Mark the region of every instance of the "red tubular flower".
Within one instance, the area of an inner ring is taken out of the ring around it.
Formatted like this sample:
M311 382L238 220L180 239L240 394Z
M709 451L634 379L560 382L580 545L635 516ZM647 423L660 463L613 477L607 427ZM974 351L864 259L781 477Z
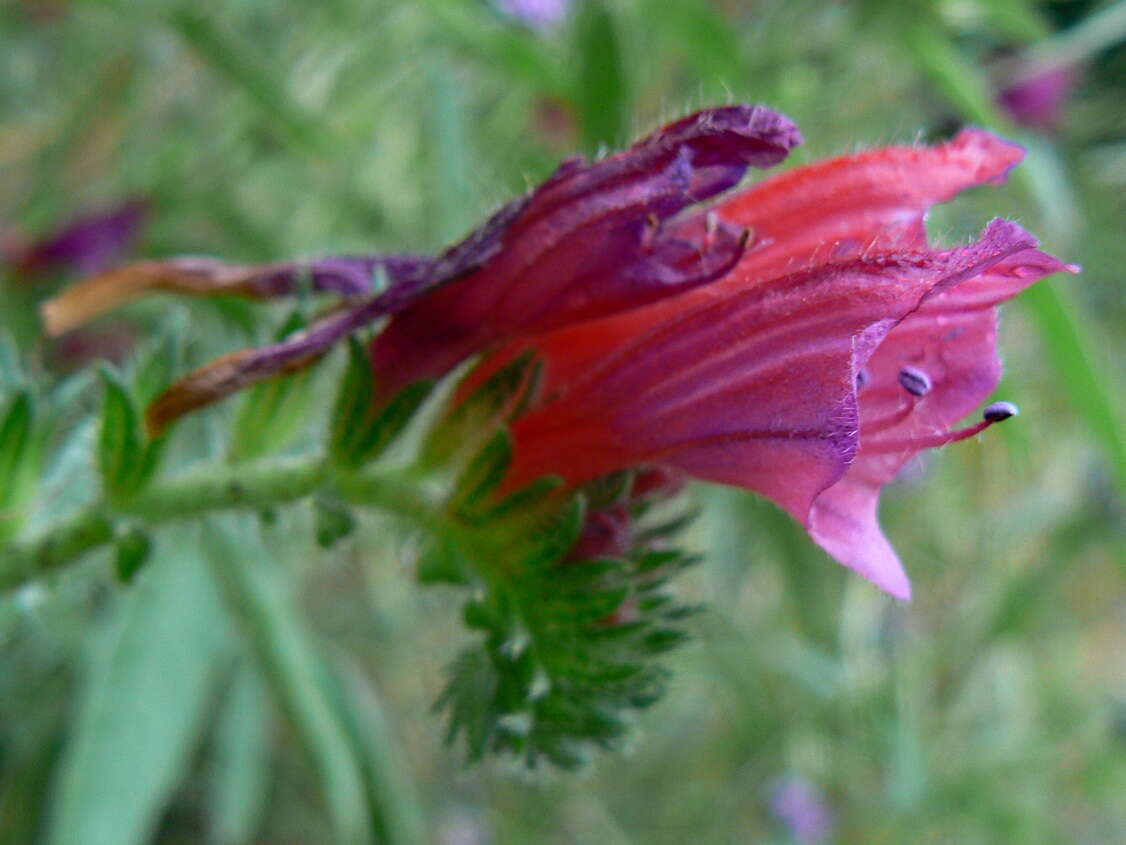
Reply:
M909 598L910 582L875 520L879 490L919 451L962 439L1015 412L1011 407L992 406L981 423L956 431L949 428L986 398L999 380L995 305L1047 274L1074 269L1035 249L1036 240L1013 222L993 221L977 244L943 251L928 248L922 221L928 207L972 185L999 180L1021 158L1021 150L983 131L971 130L936 148L887 148L794 170L730 200L717 209L723 222L753 227L758 239L733 271L709 285L619 315L572 325L502 349L482 368L480 377L530 345L542 355L547 370L539 404L513 425L517 453L507 484L513 487L545 474L557 474L574 484L629 466L657 463L699 478L753 489L788 509L829 553L896 597ZM700 219L683 224L682 231L709 225Z

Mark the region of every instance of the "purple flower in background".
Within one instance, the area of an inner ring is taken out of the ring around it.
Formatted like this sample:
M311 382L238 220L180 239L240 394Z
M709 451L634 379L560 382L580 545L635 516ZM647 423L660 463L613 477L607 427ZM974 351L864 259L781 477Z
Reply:
M148 216L148 207L146 201L135 199L81 216L37 240L17 246L9 246L4 257L24 277L34 277L64 270L79 275L88 275L102 271L119 261L128 253Z
M1064 65L1046 69L1029 76L1024 76L1001 90L998 96L998 102L1016 123L1032 128L1050 131L1058 129L1062 121L1064 107L1079 80L1080 72L1076 67Z
M529 26L541 30L551 28L561 23L566 16L570 5L569 0L498 0L497 5L502 12L520 20Z
M815 845L826 841L832 836L836 818L817 786L804 778L790 777L777 782L773 787L769 799L770 812L776 820L787 827L795 840L803 845Z

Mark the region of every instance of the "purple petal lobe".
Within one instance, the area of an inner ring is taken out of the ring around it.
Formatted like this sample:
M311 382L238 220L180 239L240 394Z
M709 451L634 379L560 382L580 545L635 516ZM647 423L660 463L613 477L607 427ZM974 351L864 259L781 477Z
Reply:
M727 272L740 259L747 241L743 229L726 221L679 232L663 224L678 213L735 185L750 166L765 167L779 162L801 139L795 125L785 117L760 106L731 106L702 111L656 131L624 152L589 165L580 159L569 160L520 204L510 206L481 233L476 233L465 243L481 241L489 250L467 249L479 267L455 285L436 292L395 319L373 346L374 357L389 391L420 377L439 375L465 357L496 342L632 308L711 281Z

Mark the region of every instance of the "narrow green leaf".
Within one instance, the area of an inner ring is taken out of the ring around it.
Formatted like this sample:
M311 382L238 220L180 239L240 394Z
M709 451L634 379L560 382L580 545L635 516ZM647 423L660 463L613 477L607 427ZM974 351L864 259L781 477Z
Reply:
M1075 306L1055 283L1049 281L1034 286L1019 299L1030 309L1048 346L1054 367L1064 379L1072 400L1109 455L1120 489L1126 491L1126 439L1122 435L1126 414L1117 404L1109 386L1111 380L1099 372L1088 335L1082 328L1083 321ZM909 28L907 41L918 64L959 109L972 121L1004 128L1007 123L992 100L990 87L983 76L957 49L939 29L918 24ZM1026 187L1039 199L1044 195L1035 181L1044 178L1045 168L1034 166L1018 172ZM1072 227L1070 221L1059 219L1057 209L1059 194L1053 193L1051 203L1041 203L1048 221L1065 230ZM1126 28L1126 4L1116 10L1122 26ZM1114 23L1108 15L1106 23Z
M338 463L345 466L353 466L362 440L371 422L375 383L370 356L361 341L353 335L348 338L348 362L341 379L330 422L329 435L329 452Z
M52 845L136 845L150 841L162 812L191 758L229 642L223 611L204 565L190 544L171 537L161 545L153 563L140 578L136 589L123 594L122 604L89 665L79 703L77 721L63 759L47 841Z
M120 376L108 366L102 366L99 371L105 390L104 402L97 453L98 463L107 492L113 497L127 497L136 491L145 473L146 449L139 412L134 398Z
M400 748L400 742L371 680L354 663L338 660L333 674L336 706L361 761L372 813L372 824L379 842L385 845L412 845L429 841L425 811L410 774L410 768Z
M251 664L241 664L234 671L217 718L214 740L214 753L209 790L211 798L208 804L209 841L217 845L245 845L255 840L267 802L271 777L270 730L273 713L267 690L258 672Z
M435 198L434 232L439 242L450 242L472 227L475 195L469 177L473 170L471 151L474 146L468 138L467 114L461 83L442 62L432 62L430 69L430 83L428 139L431 145L430 165L424 169L432 181L431 196Z
M902 44L913 62L941 93L963 114L973 122L999 129L1007 128L1008 123L994 103L991 91L982 71L970 62L951 40L941 24L933 19L931 15L925 14L902 18Z
M1094 352L1094 340L1084 326L1087 321L1080 313L1077 306L1058 284L1048 281L1039 284L1024 292L1020 300L1030 311L1048 348L1050 360L1071 400L1101 443L1110 461L1120 492L1126 496L1126 410L1119 405L1113 392L1114 378L1099 371Z
M307 422L314 385L314 368L306 368L294 373L284 373L255 385L245 393L234 424L230 452L234 461L246 461L279 451L289 444ZM301 329L305 322L295 310L276 334L275 339L279 341Z
M749 73L749 69L744 47L745 39L742 32L713 5L699 0L648 0L646 11L649 19L657 27L673 55L682 54L691 64L695 80L703 89L705 94L713 96L727 95L730 99L732 89L737 91L746 86Z
M343 468L354 470L379 457L405 429L433 389L434 382L427 380L420 381L406 387L388 401L384 407L376 411L374 407L375 379L369 356L363 343L354 337L349 339L349 359L338 390L330 425L329 450L335 462Z
M33 432L35 418L33 401L29 391L23 390L14 396L0 422L0 540L7 538L18 530L22 522L23 508L34 489L36 463Z
M361 768L345 728L326 691L321 657L305 627L298 610L285 591L277 575L262 564L269 556L246 519L210 520L205 527L204 543L213 573L232 612L238 615L263 675L281 709L304 746L312 764L335 831L334 842L350 845L371 841L371 818Z
M152 548L152 541L150 535L142 529L134 527L119 537L115 544L115 571L119 580L125 583L130 583L141 568L149 559Z
M582 119L584 144L588 151L596 153L601 147L618 145L625 141L629 115L624 66L615 21L606 4L589 0L583 4L576 26L576 45L578 75L575 81L575 99L579 106Z
M330 548L354 531L356 524L355 518L343 503L318 498L313 502L316 542L323 548Z
M183 340L187 330L187 323L184 310L175 309L167 320L160 337L143 356L134 377L139 406L146 406L170 385L182 369Z
M357 460L363 463L376 459L402 434L434 389L435 383L430 380L423 380L406 387L393 397L380 412L367 430L363 439L358 445Z

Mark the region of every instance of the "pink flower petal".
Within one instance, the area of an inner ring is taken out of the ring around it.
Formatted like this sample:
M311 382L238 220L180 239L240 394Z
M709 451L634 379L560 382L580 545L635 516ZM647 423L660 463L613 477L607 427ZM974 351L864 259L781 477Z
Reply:
M1076 272L1078 268L1064 264L1035 249L1015 253L978 276L930 298L890 332L864 367L860 400L860 450L845 476L815 498L807 523L812 538L837 559L893 595L907 600L911 589L899 560L878 525L877 508L881 487L895 478L909 459L940 441L952 442L989 425L990 419L962 431L951 431L951 427L982 404L999 384L1002 368L997 352L997 305L1043 277L1059 271ZM901 386L899 375L907 366L925 374L929 387L924 396L915 396Z
M719 205L716 211L722 219L753 229L757 243L744 257L739 268L748 276L769 277L824 262L838 261L872 250L926 247L923 219L931 206L950 200L968 187L1001 181L1024 156L1024 149L987 131L973 128L960 132L952 141L935 146L887 147L809 165L772 177Z
M1006 256L1029 248L1035 241L1017 225L997 220L978 244L945 252L885 254L818 268L767 282L678 315L663 304L548 334L532 343L546 359L545 403L513 426L518 451L510 482L517 485L543 474L558 473L574 484L632 464L660 462L702 479L748 487L770 497L806 523L814 498L844 474L859 448L859 411L856 399L856 373L886 334L928 294L980 273Z
M441 375L460 360L494 343L633 308L709 282L725 274L744 252L742 228L722 223L683 235L663 224L677 213L736 185L749 167L769 167L781 161L802 137L786 117L759 106L731 106L702 111L662 128L618 155L588 165L579 158L565 163L526 199L500 235L501 248L476 271L396 317L372 347L387 393L421 377Z

